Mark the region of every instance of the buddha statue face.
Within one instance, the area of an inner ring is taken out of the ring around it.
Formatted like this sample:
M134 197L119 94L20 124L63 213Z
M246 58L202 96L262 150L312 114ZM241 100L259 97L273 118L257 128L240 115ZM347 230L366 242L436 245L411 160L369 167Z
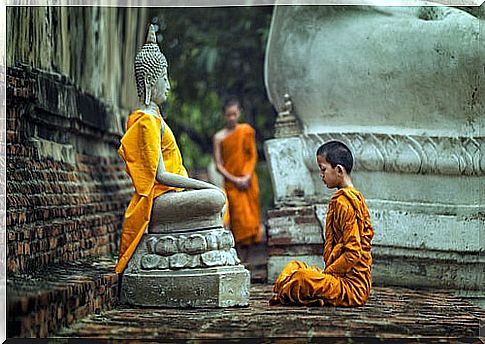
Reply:
M152 101L159 105L160 105L166 101L167 99L168 94L170 90L170 85L166 68L164 68L163 71L162 75L155 83L155 84L152 88Z
M144 105L148 106L152 101L158 104L165 102L170 88L167 71L167 61L165 57L161 52L156 40L155 29L151 24L148 33L146 42L142 47L135 57L135 75L138 95L140 100Z

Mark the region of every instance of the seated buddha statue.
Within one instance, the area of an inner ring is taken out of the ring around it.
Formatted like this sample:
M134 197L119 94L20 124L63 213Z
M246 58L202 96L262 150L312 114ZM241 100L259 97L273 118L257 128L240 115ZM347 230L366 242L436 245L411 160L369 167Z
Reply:
M146 42L135 57L135 73L138 96L141 104L128 118L126 134L122 137L119 152L126 164L126 170L132 181L135 191L125 213L121 239L119 259L115 269L118 274L123 272L145 233L170 233L218 226L222 226L222 211L226 201L224 192L214 185L198 180L189 178L183 163L181 154L173 133L161 115L159 105L166 101L170 86L167 71L168 63L157 44L154 27L150 25Z

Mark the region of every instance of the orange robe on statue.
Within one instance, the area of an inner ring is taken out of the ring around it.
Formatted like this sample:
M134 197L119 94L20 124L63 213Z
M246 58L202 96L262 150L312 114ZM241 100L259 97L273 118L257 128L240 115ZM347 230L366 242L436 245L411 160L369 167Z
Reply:
M234 184L225 179L225 189L229 205L229 211L230 227L235 239L236 243L246 245L259 243L261 239L260 212L259 203L259 189L258 180L255 170L257 159L257 154L254 129L248 124L241 123L236 126L235 130L224 138L221 143L221 154L224 168L230 173L235 176L243 176L251 172L251 178L249 188L242 191L236 188Z
M135 193L132 198L125 213L121 238L119 258L115 270L118 274L123 272L136 249L150 221L153 202L155 198L169 191L179 191L183 189L166 186L158 183L155 179L161 150L166 171L184 176L188 175L183 165L181 154L172 131L164 122L160 114L156 116L138 110L129 115L126 134L121 138L121 145L118 152L126 164L126 170L130 177L135 189ZM163 138L161 130L164 123Z
M372 263L371 250L371 243L374 233L366 204L361 193L353 187L348 187L337 190L332 197L329 205L326 221L324 253L325 271L323 271L315 267L310 267L306 264L298 261L293 261L286 266L277 279L273 289L274 295L270 301L270 305L281 304L309 305L360 306L365 304L369 296L372 284L371 267Z

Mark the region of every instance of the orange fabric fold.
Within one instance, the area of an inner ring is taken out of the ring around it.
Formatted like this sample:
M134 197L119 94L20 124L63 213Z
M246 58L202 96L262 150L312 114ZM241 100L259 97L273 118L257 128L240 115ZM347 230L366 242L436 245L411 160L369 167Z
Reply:
M370 219L369 213L362 194L353 187L339 189L332 197L329 206L326 221L324 251L323 255L325 266L325 270L309 266L302 262L294 261L285 266L276 281L273 288L274 294L270 301L270 305L281 304L314 305L322 306L326 304L336 306L360 306L366 304L372 285L371 267L372 263L371 250L371 243L374 233Z
M156 174L161 151L162 153L166 171L187 177L187 173L183 165L181 155L173 134L169 127L164 123L161 116L155 116L138 110L129 115L126 134L121 138L121 145L118 151L126 164L126 170L132 181L135 191L125 213L121 237L119 258L115 270L118 274L123 272L136 249L149 223L154 199L168 191L179 191L183 189L161 185L156 180ZM165 128L161 139L162 122Z
M229 207L229 211L230 227L233 233L236 243L243 244L253 244L261 242L260 210L259 203L259 189L258 180L255 170L257 159L257 154L254 129L249 124L238 124L234 131L223 139L221 143L221 152L224 168L233 175L240 176L251 174L251 179L249 188L243 191L237 189L235 185L226 179L225 184L225 189L227 196Z

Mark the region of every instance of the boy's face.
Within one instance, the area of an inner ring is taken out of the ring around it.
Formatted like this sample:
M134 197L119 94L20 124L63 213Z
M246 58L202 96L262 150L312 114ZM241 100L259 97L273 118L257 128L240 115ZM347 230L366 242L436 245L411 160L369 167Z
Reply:
M238 106L239 105L231 105L225 109L223 116L226 123L226 126L230 128L234 128L238 122L238 120L240 116L240 110Z
M320 176L322 180L326 185L329 188L335 188L339 186L339 180L340 182L339 175L337 169L339 165L332 167L330 163L327 162L326 157L321 155L317 155L317 163L319 167L320 171Z

